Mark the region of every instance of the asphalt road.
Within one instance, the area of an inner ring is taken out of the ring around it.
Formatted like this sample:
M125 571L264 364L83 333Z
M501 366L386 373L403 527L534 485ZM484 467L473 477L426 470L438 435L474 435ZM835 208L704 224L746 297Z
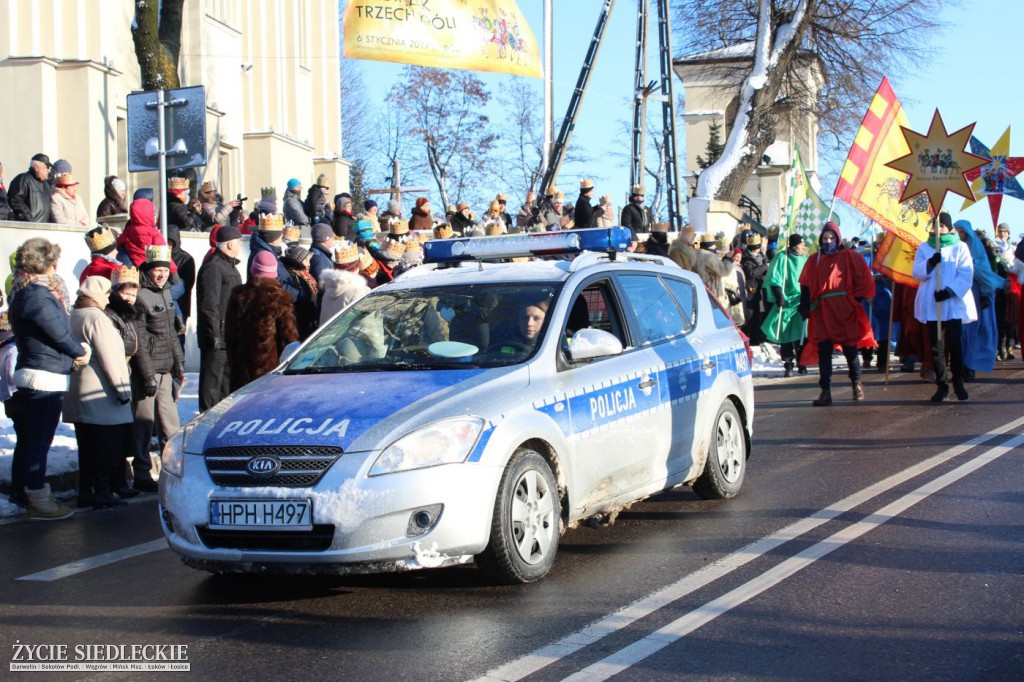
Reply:
M844 381L838 381L832 408L813 408L814 376L759 385L755 441L744 489L736 499L708 503L683 488L633 506L610 527L573 529L564 537L554 571L539 584L501 588L487 584L472 566L404 574L340 578L212 576L186 567L161 544L154 496L134 501L127 510L80 513L70 522L44 524L19 520L0 525L0 642L6 650L2 678L31 676L7 670L19 644L75 645L187 644L190 675L229 680L354 679L458 680L463 679L695 679L1024 680L1024 366L1017 360L970 385L971 401L932 405L926 401L933 388L914 377L895 375L886 388L877 373L866 374L866 402L854 404ZM50 675L59 679L160 678L174 673L77 673Z

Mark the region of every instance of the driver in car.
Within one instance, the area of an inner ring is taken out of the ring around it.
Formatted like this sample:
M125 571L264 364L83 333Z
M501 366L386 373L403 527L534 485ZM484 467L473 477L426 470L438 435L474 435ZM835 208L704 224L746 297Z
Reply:
M522 353L527 356L531 352L539 337L550 302L546 299L538 301L528 303L517 314L515 330L513 334L503 339L498 345L498 352L504 354L513 354Z

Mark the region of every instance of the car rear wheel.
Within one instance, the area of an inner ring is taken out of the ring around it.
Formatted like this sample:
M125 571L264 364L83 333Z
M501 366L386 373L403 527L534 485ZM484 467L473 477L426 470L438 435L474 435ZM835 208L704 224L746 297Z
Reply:
M547 574L554 562L559 541L560 504L556 482L547 461L537 453L528 449L519 449L512 457L504 472L495 501L489 545L476 558L477 566L501 584L519 584L535 581Z
M720 408L715 418L708 456L701 477L692 485L695 491L702 499L720 499L734 497L741 489L745 474L747 457L746 444L746 434L742 421L734 404L727 399Z

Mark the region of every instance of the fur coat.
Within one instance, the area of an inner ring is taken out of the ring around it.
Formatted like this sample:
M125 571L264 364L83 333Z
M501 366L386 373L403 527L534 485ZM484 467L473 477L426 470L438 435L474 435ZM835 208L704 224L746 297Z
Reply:
M280 363L280 355L286 345L298 339L294 307L290 297L282 288L278 280L272 278L254 277L246 284L235 288L228 303L224 326L227 351L231 358L230 369L230 390L234 391L274 369Z
M350 304L370 291L368 286L363 276L357 273L337 269L323 272L319 284L322 291L321 307L319 322L321 326Z

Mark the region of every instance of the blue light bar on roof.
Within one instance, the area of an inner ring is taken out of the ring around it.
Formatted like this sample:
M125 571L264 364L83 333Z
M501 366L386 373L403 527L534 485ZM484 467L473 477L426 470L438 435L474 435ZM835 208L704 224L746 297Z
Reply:
M565 230L561 231L497 236L432 240L424 243L424 263L449 263L469 261L552 255L577 254L585 251L608 252L625 252L631 243L631 233L627 228L619 227Z

